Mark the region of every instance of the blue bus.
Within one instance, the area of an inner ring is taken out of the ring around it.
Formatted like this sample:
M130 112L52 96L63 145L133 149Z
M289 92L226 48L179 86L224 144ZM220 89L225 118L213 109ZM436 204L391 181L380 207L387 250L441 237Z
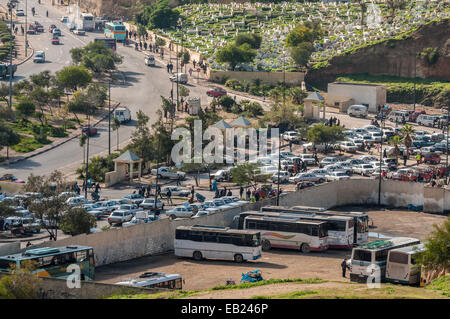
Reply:
M120 42L121 42L125 41L126 37L126 28L124 25L116 23L110 22L109 22L105 24L104 34L106 38L113 38Z

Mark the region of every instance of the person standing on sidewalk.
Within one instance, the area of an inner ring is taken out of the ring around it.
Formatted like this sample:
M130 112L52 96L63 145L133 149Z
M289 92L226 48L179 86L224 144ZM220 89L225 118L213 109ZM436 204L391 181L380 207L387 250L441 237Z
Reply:
M344 277L346 277L347 263L347 258L346 258L342 261L341 265L342 271L342 277L346 278Z
M173 205L173 203L171 197L171 192L169 188L166 195L167 197L167 204L171 203L169 204Z

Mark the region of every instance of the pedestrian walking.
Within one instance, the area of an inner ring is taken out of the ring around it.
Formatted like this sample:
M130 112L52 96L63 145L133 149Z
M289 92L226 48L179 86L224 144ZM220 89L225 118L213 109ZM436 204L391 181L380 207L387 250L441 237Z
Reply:
M190 68L189 71L190 76L192 76L193 70L194 69Z
M147 50L147 42L144 42L144 50Z
M240 198L243 198L244 189L241 185L240 188Z
M173 205L173 203L171 197L171 192L169 188L166 195L167 197L167 204L171 203L169 204Z
M418 164L419 166L421 159L421 154L420 153L416 155L417 166Z
M195 69L196 66L196 62L197 61L193 60L193 65Z
M139 42L140 50L142 50L143 46L142 41Z
M255 201L259 201L260 197L260 194L257 192L255 192Z
M213 198L219 198L220 197L220 193L218 189L216 189L215 192L215 197Z
M181 176L178 176L178 177L176 182L178 187L179 186L181 185Z
M346 278L344 277L346 277L347 263L347 258L346 258L342 261L341 265L342 271L342 277Z
M229 189L227 195L225 196L232 196L232 192L231 189Z
M194 197L195 189L194 191L194 187L193 185L191 189L191 193L192 199Z
M248 188L246 192L246 200L249 201L251 196L251 192L249 188Z
M404 152L403 157L404 166L408 165L407 164L407 156L406 152Z
M26 245L26 249L27 248L30 246L32 246L31 242L29 240Z

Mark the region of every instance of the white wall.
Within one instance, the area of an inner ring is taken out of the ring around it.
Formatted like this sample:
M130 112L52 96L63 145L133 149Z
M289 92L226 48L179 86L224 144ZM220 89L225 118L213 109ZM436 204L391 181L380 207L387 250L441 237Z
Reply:
M377 105L384 105L386 102L386 88L382 86L369 85L365 85L342 83L329 83L328 86L327 97L326 101L327 105L334 105L336 101L338 101L344 98L351 98L355 100L355 104L369 104L369 112L377 112Z

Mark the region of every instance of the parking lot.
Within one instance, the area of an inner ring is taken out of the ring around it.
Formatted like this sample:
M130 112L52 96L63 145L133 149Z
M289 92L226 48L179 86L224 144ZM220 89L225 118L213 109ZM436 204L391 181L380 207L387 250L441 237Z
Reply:
M280 249L263 252L262 258L258 260L237 264L231 261L206 260L198 261L188 258L178 258L172 253L156 256L149 256L114 264L103 266L96 269L96 281L108 283L115 283L128 278L132 278L148 271L180 274L185 281L183 289L190 290L205 289L225 284L227 279L232 278L235 282L239 282L242 273L259 269L262 273L264 279L303 278L313 278L317 277L328 280L342 280L340 264L344 257L350 257L351 251L347 250L331 250L321 253L313 253L303 254L297 251ZM400 210L377 210L377 208L347 207L339 210L356 211L366 211L374 221L375 228L369 230L375 234L381 232L381 235L414 237L424 240L433 228L432 224L441 223L447 218L443 216Z

